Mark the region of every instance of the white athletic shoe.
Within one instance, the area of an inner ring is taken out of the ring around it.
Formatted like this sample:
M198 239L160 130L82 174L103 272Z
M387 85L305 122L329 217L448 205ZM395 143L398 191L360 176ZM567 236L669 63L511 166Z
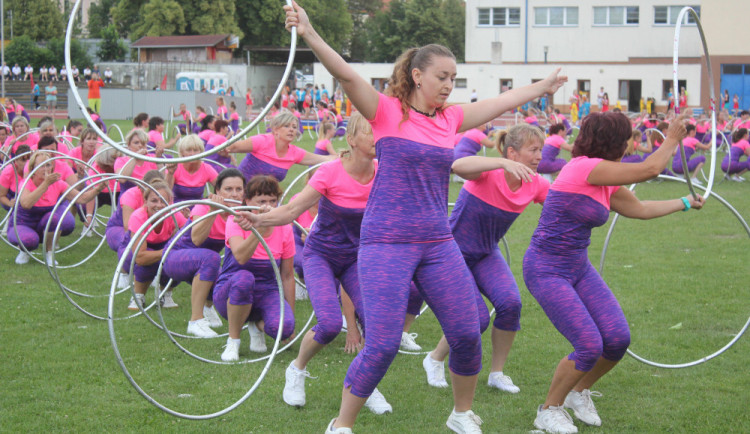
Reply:
M204 318L208 320L209 326L213 328L220 327L222 326L222 321L218 313L213 306L203 306L203 312Z
M119 273L118 281L117 286L118 289L123 289L129 287L129 282L130 284L129 278L129 274L123 273Z
M219 335L211 329L208 321L205 317L195 321L189 321L187 329L187 333L202 338L213 338Z
M572 409L576 418L588 425L597 426L601 426L601 420L595 407L591 397L594 396L599 397L603 395L599 392L593 392L589 389L585 389L580 392L572 391L567 395L563 405L566 408Z
M415 333L402 332L401 342L400 345L400 349L406 351L421 351L422 347L415 342L415 338L419 335Z
M295 299L298 300L306 300L309 298L308 293L305 287L296 282L295 287Z
M579 432L577 428L573 422L573 420L569 413L561 406L551 406L544 410L541 404L537 411L537 415L533 425L538 429L549 433L572 434Z
M496 388L509 393L515 394L520 392L520 388L514 384L511 378L501 372L491 372L488 378L488 385L491 387Z
M174 302L172 295L172 290L167 290L164 294L162 298L161 305L162 308L177 308L178 306L179 305Z
M342 313L342 327L340 331L340 333L343 333L347 331L348 326L346 318Z
M376 387L370 396L366 401L364 406L377 415L381 415L387 413L392 412L392 407L386 400L382 394Z
M128 308L130 310L135 310L135 311L139 310L138 304L139 305L145 308L145 295L143 294L135 294L135 298L131 297L131 299Z
M294 365L294 361L292 361L286 370L285 377L286 381L283 391L283 398L284 402L291 406L301 407L305 405L306 401L305 388L305 378L313 378L307 370L299 370Z
M221 359L226 362L237 361L239 360L239 349L241 341L240 339L233 339L228 337L224 352L221 355Z
M94 229L93 228L94 224L92 221L92 224L88 226L83 226L82 233L85 237L89 238L93 237L94 233Z
M0 234L3 237L7 238L8 226L9 226L10 218L7 218L4 223L0 232Z
M331 420L331 421L326 429L325 433L346 434L353 434L353 432L351 428L346 427L334 428L333 425L336 419L335 418Z
M255 322L250 321L247 328L250 336L250 351L254 352L261 353L267 352L267 348L264 333L260 330L259 330Z
M27 253L23 251L20 251L15 259L15 263L19 265L23 265L28 263L30 259L30 255Z
M47 252L46 251L45 258L46 264L49 266L55 266L59 265L57 261L53 259L53 256L51 251Z
M428 384L434 387L444 388L448 387L445 377L444 362L434 360L429 353L428 353L423 360L423 366L426 372Z
M733 181L738 182L744 182L745 180L745 178L740 175L736 174L731 177L732 182Z
M457 413L454 408L446 423L448 428L457 433L477 433L482 434L481 426L483 422L479 417L470 410L462 413Z
M694 185L702 186L703 185L701 181L695 177L691 178L691 183Z

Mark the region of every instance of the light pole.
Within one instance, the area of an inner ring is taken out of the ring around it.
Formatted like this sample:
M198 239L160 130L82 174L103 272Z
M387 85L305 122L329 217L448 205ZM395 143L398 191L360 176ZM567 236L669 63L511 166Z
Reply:
M544 46L543 48L544 56L544 63L547 64L547 59L549 48L548 46Z

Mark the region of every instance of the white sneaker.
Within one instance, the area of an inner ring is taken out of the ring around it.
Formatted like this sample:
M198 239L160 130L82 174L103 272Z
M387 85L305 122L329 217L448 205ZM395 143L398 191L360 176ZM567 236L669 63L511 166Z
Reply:
M370 396L366 401L364 406L377 415L381 415L387 413L392 412L392 407L386 400L382 394L376 387Z
M265 340L265 337L263 332L259 330L255 322L249 322L247 327L249 332L250 338L250 351L254 352L261 353L267 352L267 348Z
M561 406L551 406L544 410L542 404L538 408L536 418L533 425L538 429L549 433L572 434L577 433L578 429L573 422L572 418L568 412Z
M132 296L128 307L129 310L139 310L138 304L142 307L145 307L145 295L143 294L135 294L135 295L134 299Z
M298 300L307 300L309 297L308 293L305 287L304 287L298 283L296 283L295 290L295 299Z
M446 423L448 428L457 433L482 433L481 426L483 422L479 417L470 410L462 413L456 413L454 408Z
M23 265L28 263L30 259L30 255L27 253L23 251L20 251L15 259L15 263L19 265Z
M740 175L734 174L731 178L732 181L739 182L744 182L745 180L745 178Z
M57 261L53 259L53 255L51 251L47 252L46 251L45 258L46 264L49 266L55 266L59 265Z
M488 385L501 390L507 392L514 394L520 392L520 388L515 385L510 377L504 374L501 370L500 372L491 372L488 378Z
M603 395L599 392L593 392L589 389L585 389L580 392L572 391L567 395L563 405L566 408L573 409L575 417L588 425L597 426L601 426L601 420L591 398L593 396L599 397Z
M434 360L429 353L428 353L423 360L423 366L426 372L428 384L434 387L444 388L448 387L445 377L444 362Z
M401 342L400 345L400 349L406 351L421 351L422 347L415 342L415 338L419 335L415 333L402 332Z
M129 279L129 274L123 273L119 273L118 281L117 286L118 289L123 289L129 287L130 282Z
M167 290L164 294L161 301L161 307L164 308L177 308L178 306L179 305L174 302L172 295L172 290Z
M335 418L331 420L331 421L326 429L325 433L347 434L353 434L353 432L351 428L346 427L334 428L333 425L336 419Z
M213 328L220 327L222 326L222 321L218 313L213 306L203 306L203 312L204 318L208 320L209 326Z
M187 329L187 333L202 338L213 338L219 335L211 329L208 321L205 317L195 321L189 321Z
M292 361L286 370L285 376L286 380L283 392L283 398L284 402L291 406L301 407L305 405L306 401L305 388L305 378L313 378L307 370L299 370L294 365L294 361Z
M88 238L89 238L93 237L94 233L93 226L93 221L92 224L88 226L84 226L82 230L83 235Z
M348 327L347 321L345 316L342 313L342 327L340 331L340 333L343 333L347 331Z
M691 183L694 185L702 186L703 185L702 182L695 177L691 178Z
M239 349L241 341L240 339L233 339L228 337L225 349L221 356L222 361L228 362L235 361L239 361Z

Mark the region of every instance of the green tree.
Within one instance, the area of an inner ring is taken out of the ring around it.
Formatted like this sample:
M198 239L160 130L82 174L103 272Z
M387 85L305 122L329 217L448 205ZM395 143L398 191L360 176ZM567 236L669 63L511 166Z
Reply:
M347 46L352 29L352 20L347 7L345 0L300 0L298 3L306 10L311 22L320 36L337 52L341 52L343 48ZM282 24L282 30L285 31Z
M71 55L71 64L78 66L81 70L86 66L91 66L92 62L85 49L78 40L72 38L70 51ZM49 64L55 64L58 69L65 64L64 45L65 43L64 38L56 38L49 41L47 47L51 54L49 58Z
M40 48L36 44L28 35L22 35L24 36L15 37L10 43L5 50L5 56L6 64L11 66L17 63L23 67L24 66L30 63L36 67L35 65Z
M100 43L97 51L97 55L101 60L105 61L120 60L124 58L128 50L124 43L121 41L114 25L110 24L101 31L102 42Z
M365 60L372 62L393 62L405 49L409 47L409 33L401 34L401 30L404 26L406 12L404 0L393 0L385 11L379 11L370 19L365 23L369 49Z
M13 25L14 37L24 35L28 36L35 41L40 41L62 36L64 31L62 14L59 11L56 0L7 0L4 4L5 10L13 10ZM5 38L9 38L10 32L10 26L6 19L5 28Z
M464 62L465 54L465 6L463 0L442 0L441 10L447 22L446 32L447 46L455 55L459 63Z
M349 54L352 59L356 61L362 61L368 58L369 46L369 42L366 25L367 20L372 18L382 7L382 0L348 0L348 10L350 14L352 22L352 30L349 42Z
M163 36L184 34L186 27L185 15L181 6L176 0L150 0L141 7L139 20L133 26L130 36L133 41L144 36Z
M98 2L92 2L89 7L88 14L88 29L89 35L93 38L102 38L103 30L113 23L112 12L112 8L117 4L117 0L101 0Z
M204 34L231 34L242 37L243 33L238 23L235 3L243 3L232 0L183 0L182 2L185 19L187 24L185 34L197 35Z
M110 12L112 20L116 27L118 34L123 35L129 35L131 40L136 39L132 37L131 32L137 21L142 18L140 14L141 8L143 6L149 1L147 0L117 0L116 4L110 8Z

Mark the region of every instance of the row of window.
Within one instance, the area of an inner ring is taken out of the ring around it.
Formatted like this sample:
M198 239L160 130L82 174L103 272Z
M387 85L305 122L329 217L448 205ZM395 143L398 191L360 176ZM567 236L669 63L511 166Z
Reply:
M634 26L640 23L639 6L604 6L593 8L593 26L613 26L617 25ZM579 26L579 14L578 7L534 7L534 26ZM520 26L521 8L507 7L499 7L497 8L478 8L478 26ZM654 6L654 25L675 25L679 14L684 6ZM695 24L695 20L692 14L686 14L682 24ZM700 6L691 6L699 16L700 14Z

